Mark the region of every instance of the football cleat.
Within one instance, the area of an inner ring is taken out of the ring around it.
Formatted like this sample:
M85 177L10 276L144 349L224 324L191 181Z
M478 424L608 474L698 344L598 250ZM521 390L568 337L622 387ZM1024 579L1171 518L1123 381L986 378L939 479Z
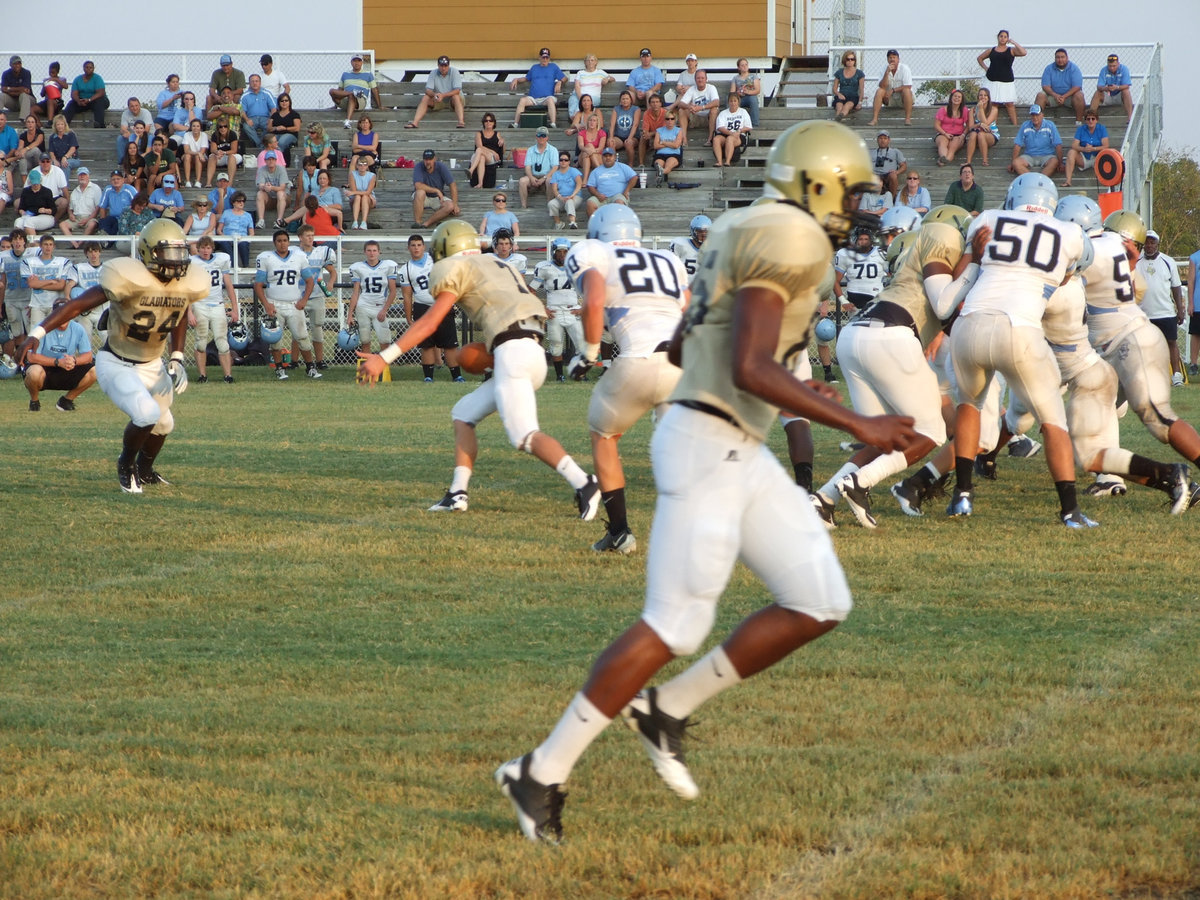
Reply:
M1189 470L1187 464L1177 463L1171 465L1169 478L1172 483L1169 493L1171 500L1171 515L1177 515L1189 508L1191 500Z
M140 469L137 472L137 479L140 485L168 485L171 483L152 468L148 470Z
M826 529L831 531L837 528L834 517L835 503L827 498L819 492L815 492L810 495L812 504L818 516L825 525Z
M622 715L628 727L637 733L658 775L675 794L684 799L695 799L700 793L687 767L682 747L682 740L688 724L688 718L677 719L667 715L658 709L656 702L656 688L649 688L638 693L622 711Z
M519 827L529 840L557 844L562 840L561 815L566 795L557 784L545 785L533 779L529 772L530 754L511 760L500 766L495 772L494 778L502 793L509 798L517 815Z
M1042 444L1024 435L1019 435L1011 439L1008 444L1008 449L1009 455L1019 458L1032 458L1041 450Z
M36 412L40 411L41 406L39 401L41 400L36 399L30 400L28 408L30 412Z
M910 485L907 479L892 486L890 492L897 501L905 514L914 517L922 517L923 513L920 508L923 500L922 491Z
M276 367L276 376L277 380L288 380L288 376L284 366L281 364Z
M1180 372L1174 372L1172 378L1172 386L1184 386L1184 381L1183 374Z
M597 513L601 499L601 492L596 475L589 475L587 483L575 491L575 496L580 518L585 521L591 521Z
M230 384L234 383L234 378L230 375L226 375L223 379L225 383Z
M57 400L55 408L59 411L69 412L77 410L76 409L75 403L65 395L63 395Z
M849 506L855 517L864 528L873 529L877 527L877 522L871 511L869 488L862 487L858 482L857 473L852 473L838 480L836 487Z
M1061 515L1061 522L1070 529L1079 530L1098 527L1098 523L1085 515L1079 508L1075 509L1067 513Z
M636 540L630 529L626 528L616 535L607 531L601 539L592 545L592 549L597 552L613 552L623 554L629 554L635 551L637 545Z
M1193 481L1189 483L1188 492L1188 503L1184 510L1197 506L1200 502L1200 484Z
M202 384L208 383L208 379L207 375L198 375L196 379L197 383Z
M142 493L142 489L137 477L133 465L124 465L118 458L117 469L119 482L122 492L127 493Z
M997 477L996 473L997 471L995 457L993 453L980 453L975 457L974 466L975 474L985 479L994 481Z
M969 517L973 512L973 491L960 490L955 492L954 497L947 508L947 516L952 518L965 517Z
M1110 475L1095 481L1084 490L1085 494L1092 497L1101 497L1123 496L1127 494L1127 487L1123 480L1115 479Z
M464 491L448 491L443 498L428 509L428 511L438 512L447 511L466 511L468 508L468 494Z
M311 379L321 379L323 376L314 364L307 365L306 375Z

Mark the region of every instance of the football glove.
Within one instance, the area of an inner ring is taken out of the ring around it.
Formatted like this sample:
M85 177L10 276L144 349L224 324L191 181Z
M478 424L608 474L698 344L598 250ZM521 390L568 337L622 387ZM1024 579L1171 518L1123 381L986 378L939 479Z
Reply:
M185 367L182 361L172 359L167 365L167 372L172 382L175 395L182 394L188 388L188 378Z
M576 381L584 380L591 369L596 366L598 361L594 359L589 359L581 354L577 354L570 360L568 372L571 378Z

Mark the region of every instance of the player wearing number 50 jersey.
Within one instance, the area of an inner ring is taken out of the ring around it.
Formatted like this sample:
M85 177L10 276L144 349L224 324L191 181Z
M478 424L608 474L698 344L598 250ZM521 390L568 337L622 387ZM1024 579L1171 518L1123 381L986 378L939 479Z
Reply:
M52 312L42 323L34 328L19 350L20 363L48 331L104 303L109 303L108 341L96 355L97 379L103 391L131 420L124 433L122 452L117 464L120 487L126 493L141 493L143 485L166 484L166 480L154 470L154 462L175 422L170 411L173 393L182 393L188 385L183 361L188 307L208 295L209 279L201 268L191 269L186 239L179 225L164 218L144 226L136 242L139 259L119 258L103 265L100 283ZM171 351L169 364L163 365L162 351L169 338Z
M1074 459L1060 387L1060 371L1041 327L1048 299L1071 275L1084 255L1085 235L1077 224L1052 218L1059 198L1052 180L1038 173L1025 173L1012 181L1002 210L987 210L975 219L967 235L970 242L985 229L989 239L980 248L978 277L966 297L950 337L951 357L958 393L954 444L956 477L955 495L947 511L951 517L969 516L973 510L973 476L975 455L980 451L980 413L987 390L996 372L1002 373L1024 409L1031 411L1041 423L1047 463L1059 497L1061 522L1071 528L1088 528L1096 524L1078 509Z
M187 315L195 333L194 349L199 383L206 383L207 347L210 340L214 340L226 383L232 383L232 361L228 339L228 322L238 323L240 311L231 276L231 258L227 253L215 252L212 236L204 235L197 242L197 254L190 259L193 266L205 272L209 278L209 291L205 298L192 306ZM227 319L225 303L227 298L231 306Z
M642 231L637 215L626 206L608 204L593 214L588 223L588 240L578 243L567 255L566 268L583 299L584 341L571 365L572 378L582 379L590 368L598 363L601 337L606 327L620 350L607 375L596 384L589 402L588 420L595 466L609 525L604 536L592 546L596 552L631 553L637 542L627 523L624 473L617 446L620 437L650 409L663 406L678 382L682 371L667 360L667 348L690 298L686 266L674 255L640 247Z
M392 339L386 319L388 310L395 302L397 291L396 277L397 265L393 260L380 259L380 244L374 240L364 243L365 260L352 264L349 269L353 287L348 309L347 327L355 327L356 321L362 349L370 351L372 328L381 351Z
M877 184L865 143L842 124L816 121L790 127L772 146L765 168L768 203L724 213L711 230L681 329L683 375L654 434L651 453L658 496L648 553L646 599L641 617L599 656L587 680L544 743L498 768L495 781L513 803L521 829L529 839L555 841L561 836L562 785L589 745L620 712L638 734L659 775L677 795L690 800L700 793L684 761L682 743L688 716L705 701L770 666L845 619L851 607L850 592L830 539L806 498L763 442L780 407L840 429L887 450L901 449L915 438L909 420L892 417L869 419L841 407L831 386L794 379L789 368L809 341L818 304L817 288L831 263L831 240L841 240L854 222L861 193ZM744 619L726 641L667 683L638 693L645 683L677 655L692 654L702 645L715 620L716 604L739 558L764 581L775 601Z
M305 311L314 287L314 272L309 263L307 254L298 248L290 247L290 235L284 228L274 232L273 241L274 249L257 255L254 292L268 316L280 319L298 343L306 366L308 377L319 380L322 376L314 364L312 339L309 334ZM287 380L288 376L282 365L283 337L281 332L278 340L271 345L278 380Z
M430 281L435 303L395 342L377 354L359 353L364 379L373 382L387 366L434 334L440 322L452 314L455 303L462 307L494 357L494 376L458 401L452 409L456 466L449 491L430 511L465 511L468 507L468 489L478 449L475 427L493 413L498 413L512 446L531 454L556 471L573 487L581 519L592 520L599 505L599 489L595 477L587 475L552 437L539 430L535 392L544 382L548 368L541 344L546 310L516 271L490 254L480 255L478 235L470 224L455 218L437 225L432 238L432 252L435 262Z

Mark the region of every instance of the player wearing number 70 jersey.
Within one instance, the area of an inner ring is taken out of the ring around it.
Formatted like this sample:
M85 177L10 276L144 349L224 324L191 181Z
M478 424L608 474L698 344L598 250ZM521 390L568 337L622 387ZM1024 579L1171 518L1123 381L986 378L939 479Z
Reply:
M131 420L124 433L123 448L117 464L120 487L126 493L142 493L142 486L168 483L154 469L154 461L175 424L170 410L173 393L182 393L187 386L183 347L186 337L188 307L207 296L210 282L202 268L191 268L186 239L180 226L171 220L158 219L143 227L136 244L139 259L119 258L103 264L100 283L52 312L41 324L33 328L18 352L20 363L48 331L102 304L109 303L108 340L96 356L96 377L103 391ZM171 346L170 361L165 367L161 355L169 337Z
M460 399L452 409L455 443L455 470L449 490L429 511L467 511L468 488L478 450L475 426L493 413L498 413L512 446L533 455L553 469L573 487L581 519L592 520L599 506L600 493L596 478L585 473L554 438L539 429L535 392L546 381L547 365L541 342L544 331L545 308L516 271L492 255L481 256L475 227L458 218L439 223L432 236L432 253L435 263L430 280L434 303L398 340L377 354L359 353L364 381L373 383L391 363L429 338L457 303L469 317L494 358L494 377Z
M593 214L588 223L588 240L578 243L567 255L566 268L583 299L584 345L571 364L571 376L579 381L598 362L601 337L606 326L620 350L607 375L596 384L589 403L588 418L594 460L603 503L609 520L606 534L593 545L593 550L628 554L636 548L636 540L627 522L624 472L616 443L649 409L664 407L683 372L667 360L668 347L690 297L687 269L675 255L640 247L642 231L636 212L623 205L607 205Z

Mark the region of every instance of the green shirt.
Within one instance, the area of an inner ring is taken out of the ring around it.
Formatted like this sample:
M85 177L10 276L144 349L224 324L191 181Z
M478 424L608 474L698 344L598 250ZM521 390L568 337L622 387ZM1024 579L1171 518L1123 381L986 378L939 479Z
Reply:
M963 190L961 181L956 181L951 185L946 194L945 203L957 205L971 212L982 212L984 208L984 197L982 189L977 182L968 192Z

